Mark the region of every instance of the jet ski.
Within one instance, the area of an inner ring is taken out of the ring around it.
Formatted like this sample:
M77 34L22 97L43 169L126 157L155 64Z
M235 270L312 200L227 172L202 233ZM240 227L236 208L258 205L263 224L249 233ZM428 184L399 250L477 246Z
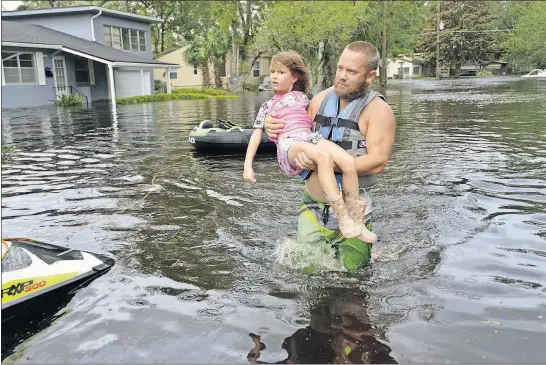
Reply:
M104 255L62 247L25 238L2 238L2 260L1 264L2 274L2 320L2 324L14 318L28 314L45 313L48 307L52 307L68 295L74 293L110 270L116 261Z
M210 153L230 153L245 152L251 137L253 130L252 126L241 127L228 120L217 119L216 124L211 120L204 120L189 133L188 138L189 143L199 152ZM258 149L259 152L269 152L276 151L276 146L273 142L269 140L267 134L263 132L261 142Z

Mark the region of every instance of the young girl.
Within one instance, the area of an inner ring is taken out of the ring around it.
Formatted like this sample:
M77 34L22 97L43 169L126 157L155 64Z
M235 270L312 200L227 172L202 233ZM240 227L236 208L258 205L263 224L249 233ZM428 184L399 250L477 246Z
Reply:
M275 93L274 97L262 105L254 123L254 130L247 148L243 177L246 182L256 182L252 165L253 160L261 140L266 115L272 112L277 112L277 118L284 120L286 124L284 130L276 139L270 138L277 146L278 163L282 171L288 176L298 176L303 170L295 166L295 159L301 151L317 165L317 173L321 185L338 221L341 233L347 238L358 237L369 244L377 241L377 236L368 230L362 222L366 201L359 198L359 188L357 171L355 159L342 148L334 143L324 138L317 132L311 133L312 122L309 117L306 110L309 101L305 93L309 84L309 76L301 58L296 52L281 52L272 57L270 68L271 86ZM335 165L343 172L343 187L346 197L346 203L338 189L334 171Z

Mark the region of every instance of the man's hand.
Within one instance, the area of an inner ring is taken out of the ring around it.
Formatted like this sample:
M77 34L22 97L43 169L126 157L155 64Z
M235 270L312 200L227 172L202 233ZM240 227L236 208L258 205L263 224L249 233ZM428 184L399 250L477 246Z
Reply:
M284 129L285 123L284 121L280 119L276 119L276 114L274 113L269 113L264 120L264 129L270 138L277 138L278 136L282 131Z
M244 168L243 177L246 182L252 183L255 183L256 181L254 174L254 171L252 167L246 167Z
M297 166L305 170L316 170L316 163L308 158L304 152L299 152L294 161Z

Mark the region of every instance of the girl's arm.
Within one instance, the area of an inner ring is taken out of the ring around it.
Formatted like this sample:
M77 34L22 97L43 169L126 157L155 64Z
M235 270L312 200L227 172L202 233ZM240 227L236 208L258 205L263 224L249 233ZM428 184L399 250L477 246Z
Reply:
M253 127L254 129L252 134L248 145L244 164L244 168L243 177L246 182L256 182L252 165L256 153L258 148L261 141L264 125L264 120L269 110L273 100L270 100L264 103L263 103L256 117Z
M254 183L256 180L254 176L254 171L252 166L254 158L261 141L263 130L260 128L255 128L251 136L247 149L244 164L244 169L243 176L245 181Z

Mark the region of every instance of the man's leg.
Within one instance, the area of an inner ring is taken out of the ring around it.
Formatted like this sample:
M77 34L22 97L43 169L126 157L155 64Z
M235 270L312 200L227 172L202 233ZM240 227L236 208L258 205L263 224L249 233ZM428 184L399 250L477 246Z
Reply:
M354 271L359 269L368 264L371 257L371 245L356 238L346 239L340 232L338 228L337 219L328 205L317 201L306 191L303 192L301 203L298 224L297 240L298 244L304 244L321 245L328 249L325 255L341 255L345 268L350 271ZM371 200L368 194L364 196L368 200L371 208ZM368 221L367 227L371 230L371 221Z
M343 259L344 267L349 271L355 271L360 269L368 264L371 258L371 254L372 244L363 241L356 238L347 239L342 236L336 244ZM372 231L372 201L370 193L361 188L361 197L366 199L367 203L366 209L364 213L365 217L365 224L368 230Z

